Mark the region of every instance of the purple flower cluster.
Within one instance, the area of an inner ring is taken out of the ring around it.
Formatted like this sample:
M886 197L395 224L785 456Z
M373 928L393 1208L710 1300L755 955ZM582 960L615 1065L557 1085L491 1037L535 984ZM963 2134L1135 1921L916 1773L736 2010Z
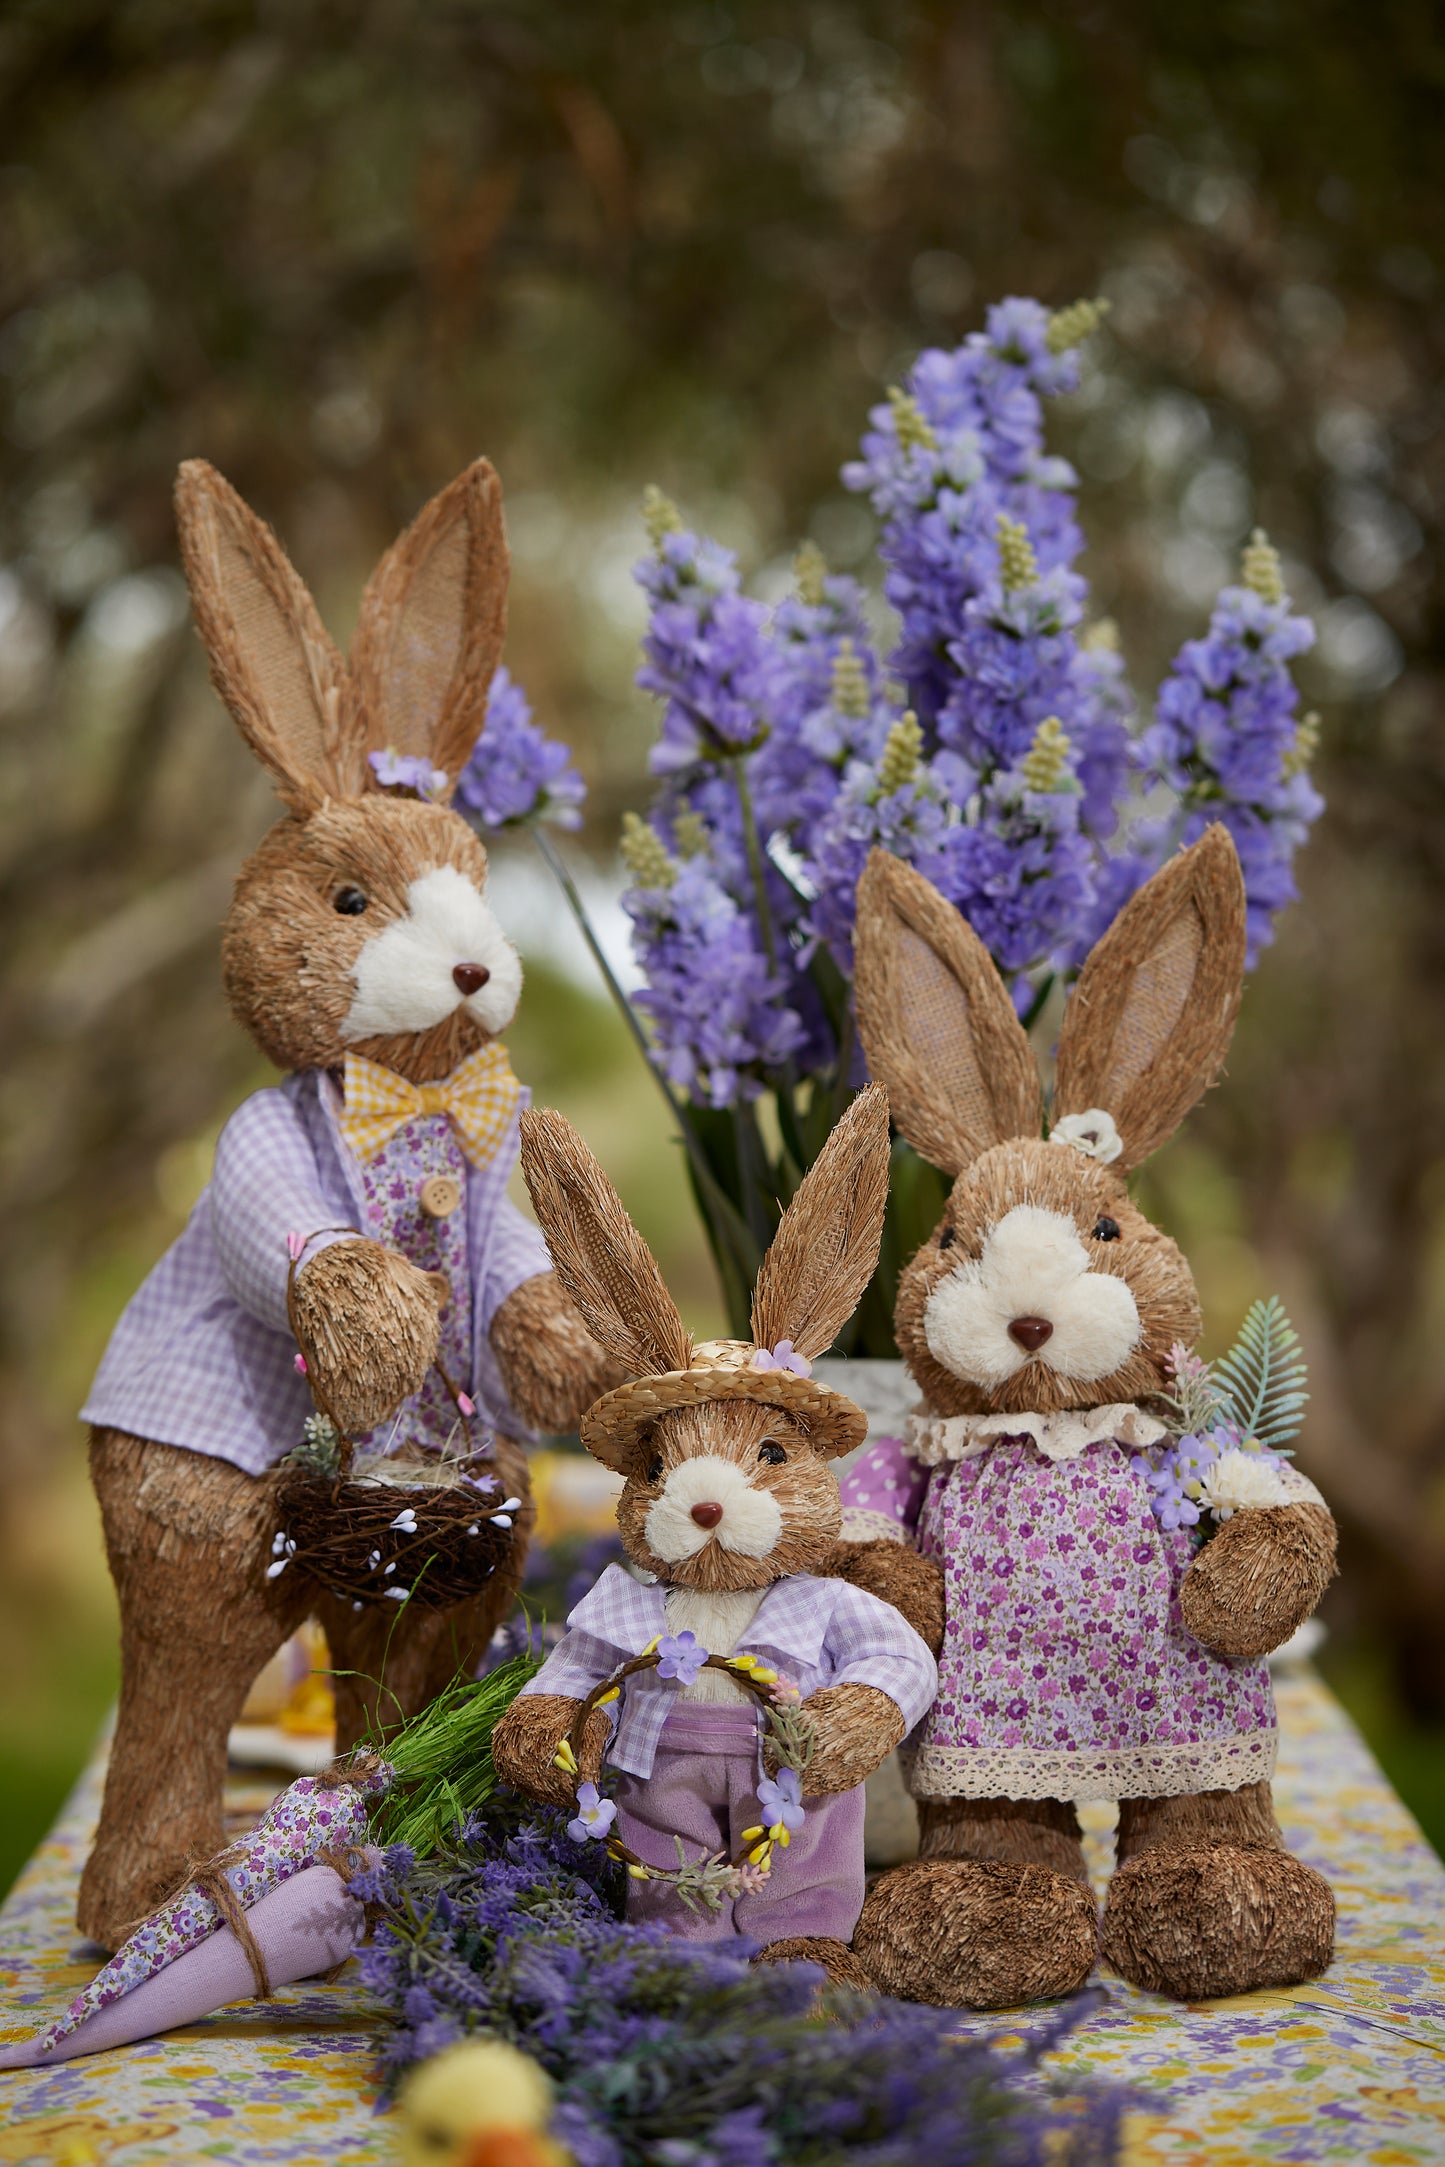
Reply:
M1244 583L1223 590L1204 638L1185 643L1157 697L1155 719L1142 738L1141 751L1148 770L1176 793L1182 818L1177 839L1192 842L1212 819L1228 826L1238 847L1246 883L1250 963L1273 936L1273 918L1297 894L1291 862L1324 804L1306 772L1315 730L1312 718L1299 719L1290 663L1314 643L1310 621L1293 613L1281 580L1278 558L1259 534L1246 552Z
M1043 402L1077 383L1076 347L1101 314L1094 303L1055 313L1017 298L990 309L985 328L951 352L928 350L871 416L859 459L843 475L878 511L885 592L900 622L889 687L875 651L858 582L831 574L813 548L799 555L796 591L772 612L741 594L735 557L689 531L655 492L645 506L653 548L636 573L652 605L641 684L664 700L653 833L684 868L670 881L638 882L626 902L667 1075L697 1101L717 1108L831 1068L844 1041L857 883L871 848L879 845L920 869L978 930L1027 1014L1053 975L1072 976L1110 920L1166 854L1218 817L1233 830L1247 874L1251 961L1293 888L1290 861L1321 803L1306 774L1313 724L1297 721L1289 665L1311 637L1284 597L1275 555L1259 537L1247 553L1243 583L1223 595L1206 638L1186 645L1160 694L1157 718L1142 738L1110 626L1085 627L1073 470L1046 451ZM1140 782L1162 798L1142 819Z
M1070 2100L1056 2103L1030 2073L1097 2002L1086 1995L1033 2031L1025 2050L1001 2054L987 2043L952 2037L950 2013L866 1997L832 1996L831 2022L818 2023L813 2000L821 1975L810 1965L750 1966L751 1944L697 1945L617 1918L619 1875L601 1843L568 1841L561 1817L500 1799L496 1811L472 1821L448 1856L422 1861L394 1848L382 1870L355 1885L382 1910L372 1941L359 1952L363 1976L396 2022L385 2056L391 2084L416 2062L474 2031L502 2037L538 2059L557 2088L552 2133L582 2167L778 2167L895 2167L924 2158L937 2167L1038 2167L1055 2158L1097 2167L1117 2159L1127 2094L1072 2085Z
M765 956L756 922L720 882L708 860L698 855L672 867L670 878L650 874L624 895L623 904L634 923L634 947L649 982L634 999L651 1023L665 1074L675 1086L708 1105L723 1106L758 1095L768 1069L777 1069L801 1046L806 1034L802 1019L787 1003L787 983Z
M456 801L482 829L493 830L543 819L570 830L579 827L587 788L572 764L568 747L547 738L532 718L532 709L505 666L498 668L492 680L485 727L456 785Z

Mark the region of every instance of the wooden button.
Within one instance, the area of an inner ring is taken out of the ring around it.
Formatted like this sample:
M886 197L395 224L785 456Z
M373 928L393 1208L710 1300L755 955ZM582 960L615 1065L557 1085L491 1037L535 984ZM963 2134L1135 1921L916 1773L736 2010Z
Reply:
M419 1195L420 1206L424 1214L434 1220L446 1219L457 1209L461 1201L461 1187L457 1181L448 1176L432 1176L422 1183Z

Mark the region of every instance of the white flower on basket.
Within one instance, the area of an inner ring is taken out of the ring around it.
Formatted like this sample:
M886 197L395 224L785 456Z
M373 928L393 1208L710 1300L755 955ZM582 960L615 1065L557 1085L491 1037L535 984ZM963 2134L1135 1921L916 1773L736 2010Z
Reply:
M398 1530L408 1533L416 1533L417 1525L414 1508L406 1507L399 1512L390 1525L391 1530Z
M1238 1510L1274 1506L1288 1502L1288 1494L1280 1475L1278 1461L1271 1455L1234 1448L1222 1453L1201 1476L1201 1501L1222 1522Z
M1091 1109L1083 1113L1067 1115L1054 1122L1049 1133L1049 1141L1071 1146L1086 1156L1105 1164L1111 1164L1119 1158L1123 1148L1121 1136L1113 1119L1105 1110Z

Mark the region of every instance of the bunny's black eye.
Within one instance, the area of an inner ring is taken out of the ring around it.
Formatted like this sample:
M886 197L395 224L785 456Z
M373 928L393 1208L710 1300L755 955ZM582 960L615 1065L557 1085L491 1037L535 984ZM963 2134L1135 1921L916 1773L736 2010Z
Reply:
M760 1446L759 1459L773 1465L786 1464L787 1454L783 1447L771 1440Z
M347 885L339 889L334 898L334 909L341 915L358 915L365 912L368 907L368 898L360 888L353 885Z
M661 1457L654 1457L649 1463L646 1473L646 1479L649 1484L656 1483L662 1475L663 1463Z
M950 1248L956 1241L957 1237L955 1228L951 1225L945 1225L940 1231L937 1239L937 1243L940 1250Z
M1102 1241L1113 1241L1120 1238L1121 1229L1113 1218L1106 1215L1097 1220L1093 1229L1093 1238Z

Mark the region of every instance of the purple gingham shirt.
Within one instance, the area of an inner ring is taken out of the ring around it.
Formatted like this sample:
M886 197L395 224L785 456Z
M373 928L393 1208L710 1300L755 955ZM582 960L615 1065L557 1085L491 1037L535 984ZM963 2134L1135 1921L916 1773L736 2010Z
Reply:
M937 1691L937 1668L927 1646L892 1606L841 1580L799 1574L773 1583L733 1653L755 1655L797 1684L804 1699L823 1686L850 1681L876 1687L894 1701L910 1731L931 1706ZM555 1694L579 1700L666 1630L664 1585L642 1585L621 1567L612 1565L568 1616L566 1633L523 1692ZM650 1669L625 1681L621 1701L608 1710L616 1725L607 1757L620 1771L650 1777L662 1729L677 1697L677 1686Z
M132 1298L115 1329L80 1419L228 1460L248 1473L261 1474L298 1442L313 1403L304 1378L296 1374L286 1307L287 1234L344 1225L372 1233L361 1169L339 1130L340 1088L326 1071L309 1069L252 1096L232 1116L218 1141L211 1183L199 1199L186 1228ZM520 1112L530 1101L524 1089L509 1132L485 1167L467 1166L464 1205L472 1294L472 1393L485 1420L516 1437L528 1434L509 1402L488 1335L496 1310L517 1285L552 1268L542 1235L510 1202L505 1189L518 1155ZM347 1235L328 1234L310 1243L307 1256Z

